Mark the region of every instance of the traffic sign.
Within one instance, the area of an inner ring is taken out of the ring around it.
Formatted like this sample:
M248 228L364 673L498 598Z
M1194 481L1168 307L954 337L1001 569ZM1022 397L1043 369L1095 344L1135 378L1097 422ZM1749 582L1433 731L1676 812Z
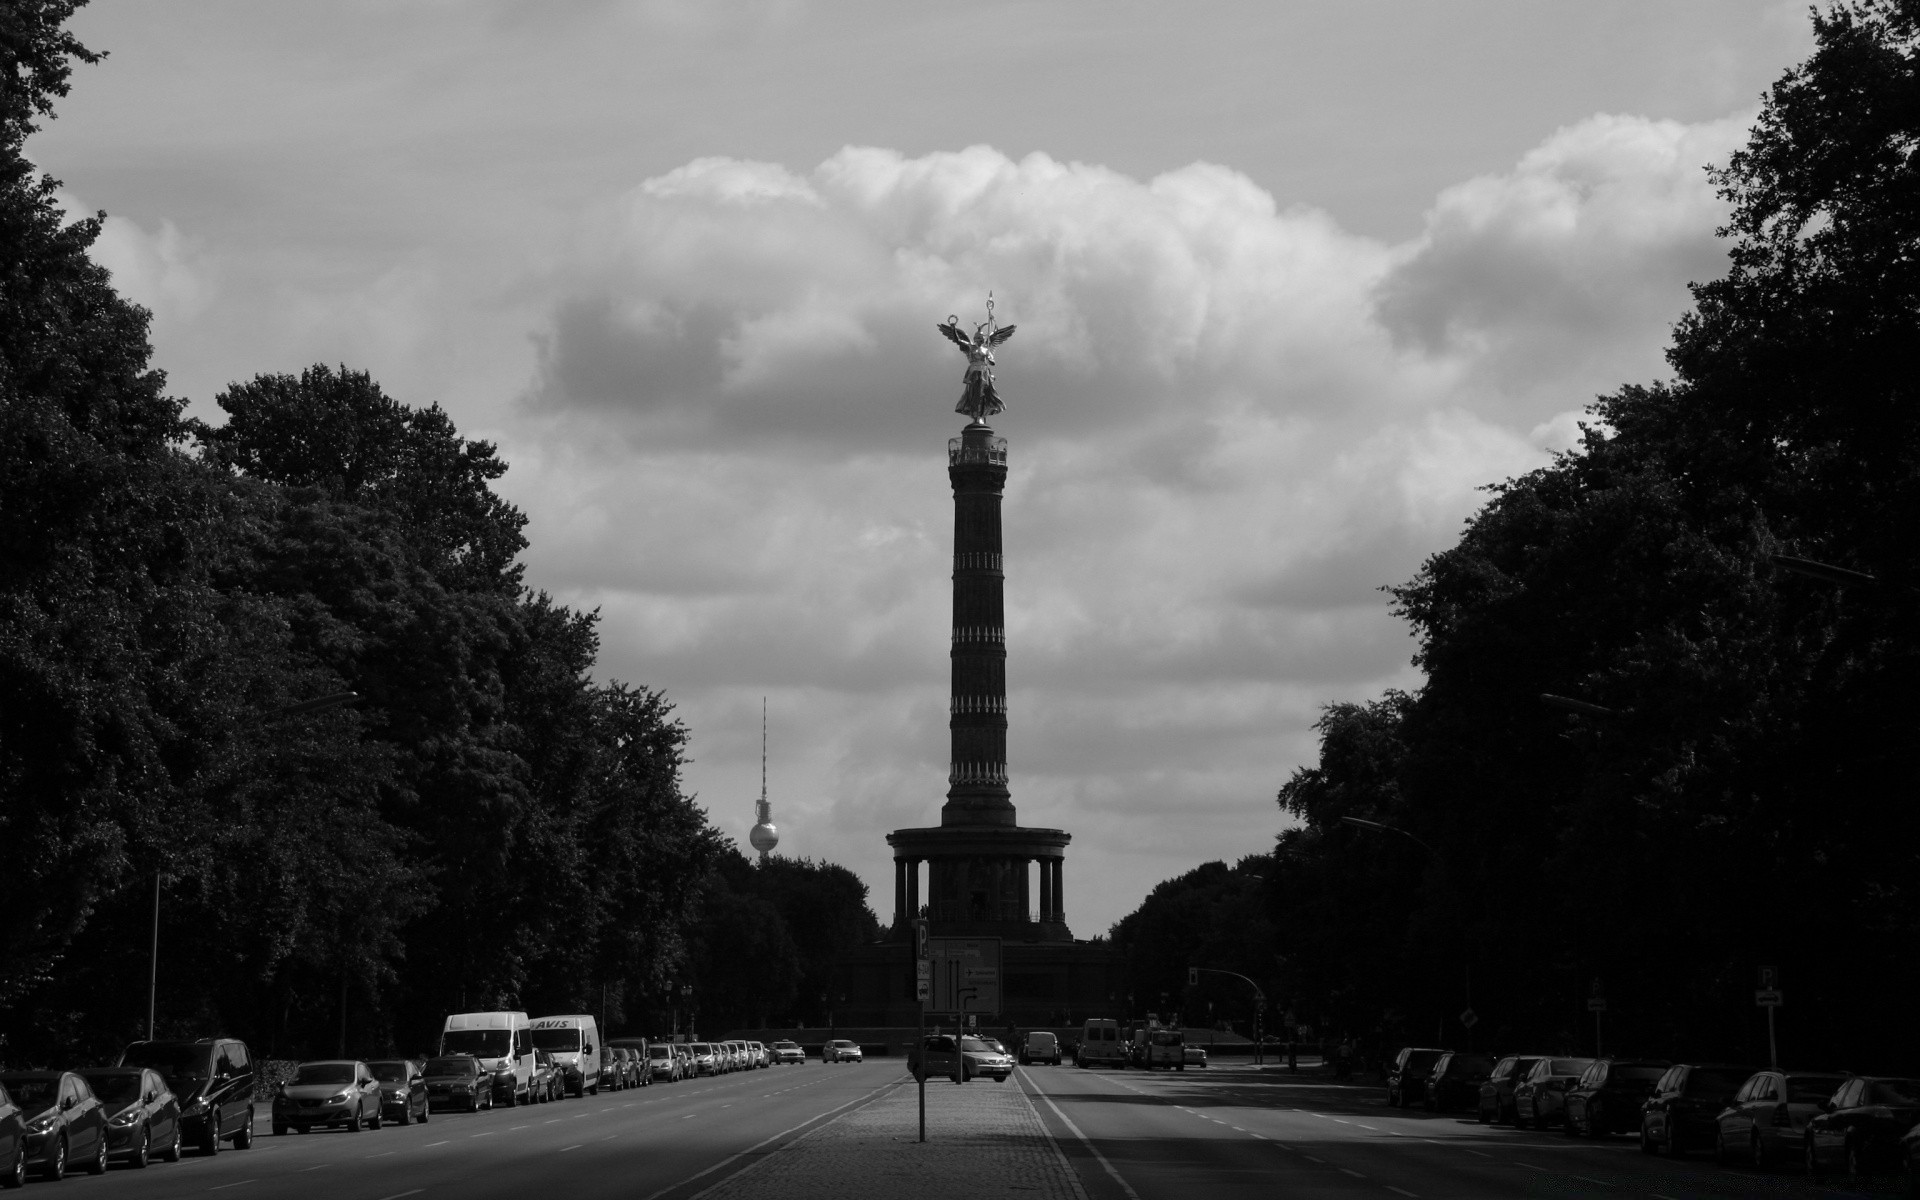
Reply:
M1758 977L1757 988L1761 991L1776 991L1779 987L1778 969L1774 966L1761 966L1758 970Z
M928 1002L931 997L931 981L927 979L919 979L917 983L917 1000L922 1003Z
M1589 999L1587 1006L1589 1011L1599 1013L1607 1010L1607 1002L1604 997L1595 996Z
M1189 967L1187 971L1187 982L1188 986L1197 986L1199 973L1198 968L1193 967Z
M1765 1008L1776 1008L1784 1005L1784 996L1782 992L1776 989L1766 988L1755 991L1755 1002L1757 1006Z
M916 979L929 982L932 978L932 965L931 960L923 958L916 961Z
M1473 1028L1477 1024L1478 1016L1470 1006L1460 1014L1458 1019L1463 1026L1469 1029Z

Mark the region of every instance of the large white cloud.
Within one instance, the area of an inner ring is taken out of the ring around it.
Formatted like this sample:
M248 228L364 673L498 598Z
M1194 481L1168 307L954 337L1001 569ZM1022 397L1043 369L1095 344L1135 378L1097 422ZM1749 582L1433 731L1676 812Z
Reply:
M559 263L522 419L506 433L515 469L507 484L535 513L533 577L605 612L607 671L667 686L695 731L693 779L723 824L745 826L756 785L758 696L773 695L775 798L793 849L854 865L888 905L884 829L935 821L944 785L949 504L940 440L955 432L961 358L931 328L950 313L975 321L988 288L1019 332L1000 357L1013 459L1006 506L1013 786L1023 820L1076 833L1070 902L1080 933L1101 932L1154 882L1198 860L1264 849L1279 823L1272 792L1310 754L1317 706L1409 682L1409 641L1377 591L1450 542L1487 482L1539 464L1593 393L1658 373L1667 327L1686 305L1685 282L1718 272L1720 207L1699 168L1726 155L1743 122L1696 125L1602 116L1558 132L1504 175L1471 180L1439 195L1420 238L1397 247L1345 232L1326 213L1284 206L1233 170L1201 163L1146 180L1036 154L1015 160L984 146L920 157L849 147L804 174L780 165L708 157L646 182L581 226L572 256Z

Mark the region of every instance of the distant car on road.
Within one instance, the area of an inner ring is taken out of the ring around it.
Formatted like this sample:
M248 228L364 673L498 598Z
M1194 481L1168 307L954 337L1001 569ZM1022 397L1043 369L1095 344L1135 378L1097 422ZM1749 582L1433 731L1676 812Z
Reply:
M1087 1019L1083 1027L1081 1042L1075 1053L1075 1064L1084 1069L1100 1066L1119 1068L1126 1066L1128 1042L1121 1038L1117 1021L1105 1018Z
M1603 1058L1595 1062L1565 1094L1563 1128L1569 1137L1584 1135L1594 1139L1637 1130L1641 1123L1643 1106L1672 1064L1666 1060L1620 1059Z
M1424 1098L1427 1080L1434 1066L1447 1051L1439 1048L1405 1047L1399 1051L1386 1075L1387 1101L1390 1107L1408 1107Z
M144 1168L155 1155L173 1162L180 1161L182 1137L178 1101L157 1072L147 1068L95 1068L79 1071L105 1109L109 1156L119 1156L135 1168Z
M1498 1060L1488 1078L1479 1087L1477 1114L1481 1123L1487 1124L1499 1121L1512 1122L1515 1118L1513 1102L1515 1088L1541 1056L1533 1055L1511 1055Z
M681 1077L680 1065L671 1045L663 1042L652 1042L648 1048L648 1081L659 1083L677 1082Z
M689 1051L693 1065L693 1074L703 1076L716 1075L722 1072L715 1045L705 1042L689 1043Z
M1804 1139L1804 1158L1809 1174L1819 1175L1831 1166L1842 1166L1856 1178L1902 1165L1906 1156L1900 1138L1920 1122L1920 1080L1902 1077L1856 1077L1840 1087L1825 1110L1809 1119Z
M848 1039L834 1039L824 1045L822 1051L822 1062L829 1063L851 1062L858 1063L863 1062L863 1052L859 1045Z
M933 1034L925 1037L911 1065L917 1077L931 1078L938 1076L948 1077L960 1084L979 1076L988 1076L1001 1083L1011 1074L1013 1063L1011 1057L997 1051L980 1038L968 1035Z
M294 1077L280 1086L272 1102L272 1130L278 1136L294 1130L305 1134L310 1128L339 1126L354 1134L365 1128L377 1130L382 1122L382 1091L364 1061L357 1060L323 1060L298 1064Z
M1184 1066L1195 1066L1203 1068L1209 1066L1206 1048L1192 1044L1188 1044L1183 1047Z
M1677 1158L1689 1150L1710 1145L1715 1135L1716 1115L1727 1108L1743 1083L1755 1073L1755 1067L1732 1064L1676 1064L1664 1073L1641 1108L1640 1147L1646 1154L1661 1151Z
M24 1149L29 1162L37 1163L45 1179L55 1182L65 1177L70 1164L84 1164L89 1173L98 1175L106 1173L108 1149L105 1108L78 1073L58 1071L20 1071L0 1074L0 1083L20 1109L25 1123Z
M804 1050L791 1040L778 1040L771 1045L775 1065L803 1065L805 1061Z
M476 1056L460 1054L432 1058L426 1062L423 1072L430 1107L459 1108L472 1112L491 1107L493 1098L492 1073L484 1070Z
M404 1059L371 1061L366 1065L380 1085L383 1119L403 1126L411 1124L416 1119L424 1124L429 1116L428 1092L422 1062Z
M1058 1066L1061 1060L1059 1041L1053 1032L1039 1030L1028 1032L1020 1041L1018 1059L1022 1065L1045 1063Z
M1756 1072L1738 1091L1730 1105L1716 1117L1715 1160L1722 1164L1742 1159L1759 1168L1769 1167L1790 1153L1797 1157L1802 1156L1805 1127L1849 1078L1840 1072L1767 1071Z

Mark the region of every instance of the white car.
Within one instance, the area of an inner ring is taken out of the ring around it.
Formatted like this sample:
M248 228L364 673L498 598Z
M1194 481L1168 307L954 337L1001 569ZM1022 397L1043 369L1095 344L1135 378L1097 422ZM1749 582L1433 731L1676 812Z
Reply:
M835 1039L822 1046L822 1061L826 1063L843 1062L863 1063L862 1048L855 1042L845 1039Z
M805 1061L804 1051L795 1043L789 1040L780 1040L772 1044L771 1051L775 1065L803 1065Z

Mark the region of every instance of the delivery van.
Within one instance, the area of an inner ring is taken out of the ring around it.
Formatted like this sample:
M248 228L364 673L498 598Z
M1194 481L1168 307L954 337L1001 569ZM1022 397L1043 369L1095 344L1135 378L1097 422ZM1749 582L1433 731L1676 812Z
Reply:
M534 1044L525 1012L477 1012L451 1015L447 1017L438 1052L439 1056L469 1054L479 1060L482 1070L491 1075L495 1101L515 1104L531 1102L535 1063Z
M1125 1068L1128 1045L1122 1040L1117 1022L1112 1019L1087 1019L1083 1027L1081 1043L1076 1053L1076 1065L1082 1068L1102 1067Z
M531 1019L530 1026L534 1046L547 1052L561 1071L566 1091L576 1096L598 1093L605 1050L599 1037L595 1017L588 1015L559 1015Z

